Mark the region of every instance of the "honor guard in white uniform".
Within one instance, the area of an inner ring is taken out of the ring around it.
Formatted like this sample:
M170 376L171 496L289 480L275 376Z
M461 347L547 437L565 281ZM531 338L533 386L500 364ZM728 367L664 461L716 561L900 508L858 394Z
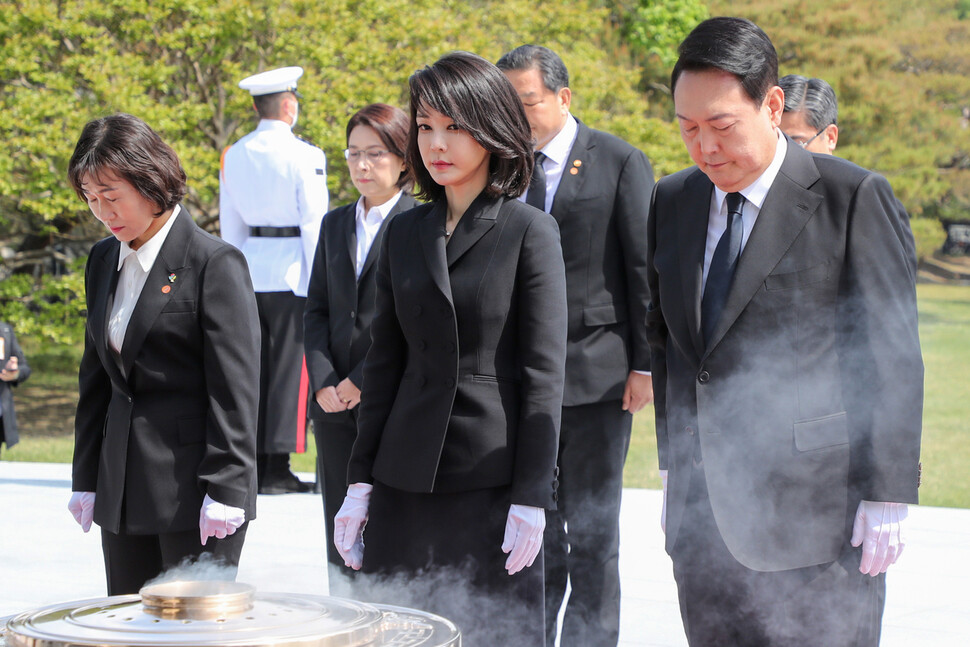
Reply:
M293 134L299 111L297 81L304 71L299 67L285 67L246 77L238 86L250 92L260 120L257 128L224 151L220 178L220 223L222 238L242 250L249 264L258 305L262 336L260 399L257 440L259 493L270 494L306 491L309 487L290 472L288 455L305 447L305 371L303 361L303 313L309 275L323 217L329 208L326 180L326 158L323 151Z

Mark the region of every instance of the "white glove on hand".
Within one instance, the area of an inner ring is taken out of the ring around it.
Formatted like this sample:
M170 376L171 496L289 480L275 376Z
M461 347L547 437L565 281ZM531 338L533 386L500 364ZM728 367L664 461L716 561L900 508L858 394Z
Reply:
M546 519L544 509L527 505L511 504L509 510L502 547L502 551L509 555L505 567L509 575L513 575L524 568L532 566L541 548Z
M199 524L201 545L205 545L209 537L220 539L235 533L238 528L242 526L245 521L245 510L216 502L207 493L200 510L200 517Z
M854 520L851 542L852 546L857 547L862 544L863 552L860 565L860 572L874 576L887 571L888 567L894 563L902 553L905 545L902 530L902 522L908 515L908 505L903 503L861 501Z
M93 517L96 494L93 492L73 492L68 505L68 508L77 522L85 533L89 531L93 521Z
M363 534L368 518L369 499L373 486L367 483L356 483L349 486L345 499L334 519L334 544L341 556L345 561L345 565L355 570L361 570L364 547Z
M659 472L662 483L663 496L660 523L662 530L665 535L666 515L667 491L667 480L668 470L659 470Z

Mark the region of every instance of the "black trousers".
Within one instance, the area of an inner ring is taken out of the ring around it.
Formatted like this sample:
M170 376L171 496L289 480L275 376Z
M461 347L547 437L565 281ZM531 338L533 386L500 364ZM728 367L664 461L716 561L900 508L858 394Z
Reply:
M356 436L356 409L350 411L326 415L312 420L317 452L318 466L322 479L322 493L325 523L330 594L343 597L353 597L352 583L358 572L346 567L333 542L334 518L341 506L347 491L347 469L351 452Z
M552 646L556 637L558 613L569 581L572 587L565 610L561 634L561 647L615 647L618 641L620 608L619 549L619 518L623 470L631 436L632 416L621 409L621 400L563 408L558 462L559 468L558 511L548 512L545 536L545 604L546 644Z
M261 330L260 393L257 427L257 454L288 454L297 450L297 423L303 353L303 315L305 299L285 290L285 292L256 292L256 298Z
M238 564L248 525L248 521L233 534L223 539L208 538L205 546L201 545L199 529L151 535L130 535L123 532L116 534L102 529L102 541L108 592L108 596L137 593L144 584L166 571L183 563L187 565L197 561L211 561L225 568L218 573L226 579L235 579ZM212 556L203 560L198 559L204 554Z
M873 578L858 571L862 551L851 547L847 532L845 549L835 562L790 570L770 572L753 571L738 563L727 549L718 530L709 501L703 468L695 468L691 478L687 504L680 530L671 554L685 632L691 647L731 645L741 647L818 647L876 647L879 643L885 596L885 573Z
M462 631L462 647L544 647L542 552L532 566L510 576L504 568L507 556L501 549L510 501L510 488L506 486L455 493L409 493L375 482L370 502L369 519L364 535L363 575L353 586L366 600L414 607L442 615L456 623Z

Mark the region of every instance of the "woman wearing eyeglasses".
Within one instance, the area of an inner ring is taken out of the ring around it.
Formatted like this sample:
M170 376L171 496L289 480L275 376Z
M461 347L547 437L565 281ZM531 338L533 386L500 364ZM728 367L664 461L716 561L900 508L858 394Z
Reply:
M382 103L375 103L365 107L352 116L347 125L347 148L344 153L354 185L360 193L359 200L330 211L324 219L310 277L304 321L304 345L313 401L310 406L320 469L323 476L323 497L327 535L330 589L332 594L348 594L347 585L354 572L347 567L333 544L333 518L345 497L347 466L357 431L356 425L364 358L371 343L370 326L374 313L375 267L382 236L389 221L398 213L416 205L409 192L412 182L404 159L409 133L409 119L401 109Z

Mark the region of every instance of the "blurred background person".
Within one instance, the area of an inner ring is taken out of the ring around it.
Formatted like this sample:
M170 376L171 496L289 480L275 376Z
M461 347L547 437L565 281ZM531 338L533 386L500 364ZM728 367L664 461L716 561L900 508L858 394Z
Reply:
M19 439L12 388L24 382L30 376L31 370L19 345L12 326L4 322L0 322L0 447L5 443L8 449L16 444Z
M147 581L184 558L209 553L235 573L249 520L255 517L255 429L259 354L258 317L245 257L232 246L200 229L180 202L186 190L186 175L176 154L144 121L123 113L91 121L84 127L68 167L70 184L96 217L113 234L92 247L85 274L87 313L84 349L80 367L70 510L86 533L93 522L100 526L109 595L135 593Z
M468 52L454 52L410 76L412 130L406 157L419 189L417 196L432 201L395 218L388 226L378 264L376 313L372 326L372 346L366 358L357 437L350 462L348 495L335 520L334 539L348 565L372 574L403 574L396 599L427 593L413 603L453 619L461 628L467 645L535 646L544 644L542 542L546 509L555 508L557 484L555 467L564 374L566 331L565 277L556 223L552 217L515 199L528 185L533 161L530 129L522 106L510 83L494 65Z
M784 93L784 110L781 120L781 130L800 146L812 152L832 155L836 147L838 139L838 128L837 124L838 108L835 92L827 82L818 78L809 78L793 74L782 77L778 83Z
M327 212L326 159L323 151L293 134L300 108L296 82L304 72L301 67L284 67L247 77L238 85L252 94L254 107L260 119L257 128L224 151L220 180L220 227L222 238L243 251L249 265L259 311L262 355L252 368L260 370L260 391L257 427L257 468L260 494L279 494L308 491L311 486L300 481L290 469L290 452L304 452L307 384L303 381L303 317L310 270L323 216Z
M324 219L311 273L304 317L304 344L312 399L309 410L317 446L318 463L323 482L323 499L327 539L330 592L334 595L348 595L345 580L356 572L346 567L333 542L333 519L347 492L347 468L357 431L357 418L364 359L371 343L370 324L374 317L376 263L385 229L395 215L417 205L410 193L412 182L405 160L410 122L403 110L383 103L374 103L363 108L351 117L346 128L347 148L344 152L351 178L360 195L358 200L330 211Z

